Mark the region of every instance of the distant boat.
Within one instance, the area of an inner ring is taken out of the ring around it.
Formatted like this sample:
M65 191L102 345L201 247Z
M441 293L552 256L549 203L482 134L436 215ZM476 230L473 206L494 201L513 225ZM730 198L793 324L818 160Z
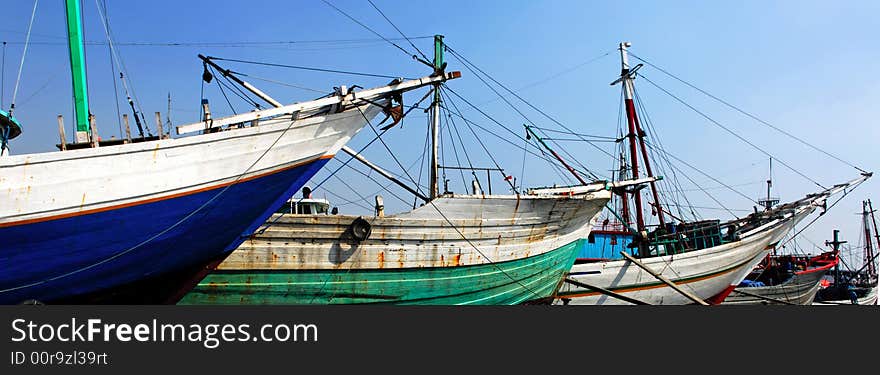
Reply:
M740 284L722 303L726 305L730 304L749 305L780 304L807 305L812 304L824 275L839 263L838 252L830 251L815 256L799 255L768 255Z
M723 302L723 304L757 305L770 304L785 304L804 305L811 304L820 286L820 282L824 275L839 262L839 252L835 250L829 251L815 256L788 254L776 254L775 248L740 284ZM767 196L758 200L759 204L769 210L779 202L779 198L771 196L772 178L772 159L770 159L770 171L767 183Z
M615 189L620 198L620 210L609 211L618 219L621 227L603 236L628 244L626 249L613 254L598 248L597 244L589 238L581 240L582 247L589 253L600 254L577 259L556 296L558 304L587 305L632 304L720 304L749 273L794 226L818 207L824 207L826 199L833 194L869 178L869 172L854 180L808 196L803 199L751 214L744 218L722 222L717 219L687 221L675 217L660 204L661 193L654 182L660 177L653 175L644 138L647 134L641 125L635 102L634 79L641 64L630 68L627 49L630 43L621 43L619 47L622 69L620 77L611 84L622 84L628 131L620 140L629 142L629 162L621 155L621 176L637 180L643 177L639 172L641 166L650 180L649 206L660 222L654 229L647 226L642 213L642 194L638 188ZM640 154L644 165L639 164Z
M343 87L320 99L220 118L205 117L202 122L177 127L178 133L202 132L198 135L173 139L163 134L109 143L100 139L90 113L85 89L79 1L67 0L67 7L77 126L77 142L67 144L62 135L61 151L0 157L0 265L0 304L14 304L29 300L50 303L174 303L266 220L277 207L301 187L369 121L382 112L391 110L391 99L405 91L458 77L451 73L405 81L395 80L391 84L373 89L357 91ZM11 139L21 131L21 125L8 113L1 113L0 132Z
M863 238L863 264L859 269L851 270L841 270L838 264L822 281L822 286L816 295L812 305L876 305L878 300L878 277L877 260L878 254L877 250L880 245L880 235L874 215L874 211L870 200L865 200L863 204L862 220ZM846 241L838 241L838 231L834 230L834 240L827 243L837 249Z
M247 240L182 300L181 304L432 304L449 305L472 304L513 304L549 301L575 259L579 239L587 237L597 215L611 196L611 184L600 181L586 186L584 194L565 196L538 194L495 195L483 193L476 185L470 194L438 193L436 139L431 165L431 191L424 204L410 211L391 215L384 215L384 205L378 199L374 216L303 214L297 204L295 213L286 205L281 208L289 213L274 215L257 234ZM439 86L432 106L431 127L436 132L439 120ZM442 39L435 39L435 65L442 61ZM312 202L315 211L326 211L326 207L306 198L301 203Z

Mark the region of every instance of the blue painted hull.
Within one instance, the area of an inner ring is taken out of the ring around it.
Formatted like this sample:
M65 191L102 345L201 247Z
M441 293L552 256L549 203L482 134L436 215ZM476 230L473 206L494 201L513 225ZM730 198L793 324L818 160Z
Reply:
M298 191L329 159L319 159L309 163L268 175L224 187L158 201L79 216L0 228L0 304L15 304L31 299L49 303L174 303L174 296L182 295L188 285L180 284L188 281L193 286L200 280L187 280L205 274L205 266L223 259L268 218L276 207Z

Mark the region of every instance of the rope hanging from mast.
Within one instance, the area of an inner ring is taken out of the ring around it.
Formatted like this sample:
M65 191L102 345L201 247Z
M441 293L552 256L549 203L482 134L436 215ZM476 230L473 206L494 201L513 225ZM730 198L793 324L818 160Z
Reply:
M35 0L32 12L29 23L28 30L26 35L26 39L21 58L17 76L16 81L14 86L13 95L10 107L8 114L10 118L13 116L18 90L20 86L20 81L24 63L28 48L33 24L37 7L39 0Z

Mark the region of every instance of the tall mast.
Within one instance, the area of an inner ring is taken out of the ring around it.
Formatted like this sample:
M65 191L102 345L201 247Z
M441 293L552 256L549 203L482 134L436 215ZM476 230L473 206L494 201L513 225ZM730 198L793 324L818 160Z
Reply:
M434 96L431 111L431 139L432 139L430 175L430 193L429 198L434 199L439 195L438 180L439 163L438 156L439 133L440 111L440 102L441 98L440 91L440 83L434 85ZM435 74L442 71L444 63L443 60L443 52L444 48L442 35L434 35L434 62Z
M876 269L874 265L874 254L873 239L871 233L871 225L872 221L875 233L875 237L880 240L876 232L876 220L874 220L873 209L870 200L863 201L863 217L866 245L865 247L864 260L868 275L876 275ZM871 217L869 220L869 214Z
M826 246L831 246L834 251L836 256L839 256L840 250L840 246L848 241L839 241L839 230L835 229L833 231L833 241L825 241ZM840 286L842 281L841 278L839 266L839 262L835 266L834 279L835 285Z
M624 93L626 112L629 127L629 131L627 135L629 142L631 158L632 174L633 179L639 179L639 166L637 150L637 141L638 141L648 177L654 177L650 164L646 146L644 140L644 133L641 128L634 104L634 88L632 72L628 60L627 48L632 44L628 42L623 42L619 44L622 66L621 77ZM661 229L665 227L665 217L659 199L659 194L654 181L650 181L650 185L654 201L653 205L656 210ZM645 226L642 209L641 196L638 190L634 190L633 195L635 203L636 219L639 231L643 231Z
M89 121L89 108L86 75L81 12L79 0L65 0L66 8L67 26L73 89L75 116L77 142L83 142L88 140L88 135L90 130Z

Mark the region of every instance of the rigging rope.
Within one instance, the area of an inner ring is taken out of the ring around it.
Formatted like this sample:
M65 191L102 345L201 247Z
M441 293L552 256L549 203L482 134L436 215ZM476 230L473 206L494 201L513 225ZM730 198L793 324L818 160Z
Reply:
M465 123L471 131L477 141L486 153L487 155L502 175L504 181L508 183L513 193L518 194L520 193L518 191L499 164L485 145L467 121ZM454 101L451 101L453 108L460 112L460 111Z
M734 217L738 218L739 217L735 214L722 203L712 195L706 191L698 184L686 174L682 173L686 179L696 186L711 199L716 203L723 208ZM683 164L712 179L719 183L723 184L707 174L669 153L664 150L659 151L665 153L674 158ZM747 196L746 196L731 188L730 189L738 193L747 199L751 202L755 202ZM650 148L655 149L652 144L646 141L646 145ZM673 168L677 168L676 166L672 165ZM681 171L680 169L677 170Z
M9 112L10 118L14 109L18 90L20 85L20 81L24 63L28 47L36 11L39 0L35 0L32 12L30 19L25 43L21 58L20 64L14 88L12 100Z
M792 171L823 189L827 188L793 167L776 157L731 130L689 104L658 85L646 77L642 74L640 76L651 84L687 107L721 128L742 141L746 143L765 155L774 159Z
M858 170L862 173L866 173L868 172L828 152L813 145L798 137L775 126L740 108L705 91L657 66L630 52L629 53L630 55L650 66L688 86L721 103L760 123L765 125L799 142L832 158Z
M326 0L321 0L326 4L334 9L352 21L371 32L382 39L400 50L408 56L415 56L400 46L357 20L343 11L332 4Z
M867 180L863 179L855 184L849 188L849 191L844 190L843 195L830 205L826 207L824 212L813 219L809 222L802 228L788 239L777 246L783 246L801 233L825 215L823 214L832 208L836 205L845 197Z
M446 86L446 90L448 91L464 102L488 119L509 133L519 140L526 141L524 137L513 131L495 119L450 88ZM462 119L467 123L477 127L519 149L523 149L522 147L474 122L464 117L461 113L461 111L456 111L455 115ZM529 153L546 161L552 166L558 163L545 155L539 155L528 150ZM584 171L578 170L579 173L596 176L594 173L588 170Z
M310 67L263 62L225 58L210 56L208 58L212 60L235 62L248 64L286 68L303 70L323 72L372 77L396 79L401 77L396 76L366 73L329 69ZM238 74L240 73L234 72Z
M530 103L523 98L478 67L447 45L447 50L454 56L461 60L470 71L472 69L467 66L471 66L475 69L494 82L506 91L521 101L534 110L571 133L575 133L573 130ZM602 152L607 154L613 158L616 156L607 153L607 152L591 142L591 141L584 139L582 140L586 142ZM479 79L479 75L475 74L478 77Z
M436 205L435 199L429 201L425 204L430 204L437 212L461 237L465 241L487 261L501 273L508 277L512 281L516 283L524 289L533 295L540 298L540 295L530 288L522 283L520 280L515 278L508 273L482 251L469 239L459 229ZM402 164L392 152L390 156L396 161L398 165ZM414 180L404 168L404 172L411 181L415 181ZM361 115L366 117L361 110Z
M4 108L5 96L5 64L6 48L7 42L3 40L2 45L2 62L0 62L0 108Z
M531 125L536 125L528 117L508 100L473 69L477 70L483 75L490 79L507 91L512 93L512 91L508 89L486 73L447 47L448 51L464 63L462 64L510 107L522 117L527 122ZM589 171L589 169L582 165L579 160L575 158L556 142L551 142L558 148L574 163L583 169ZM594 179L599 179L594 173L590 172L590 177ZM601 149L584 138L583 141L584 141L601 150ZM524 101L524 99L514 94L518 98ZM532 104L525 102L530 106ZM537 110L533 105L533 109Z
M146 128L148 134L152 135L148 123L143 116L143 111L133 86L130 89L127 82L127 70L121 56L114 46L111 29L110 30L109 19L105 16L105 12L100 5L99 1L95 0L97 9L101 18L105 22L101 22L105 32L106 37L108 41L108 45L112 55L116 57L116 60L110 59L117 64L117 69L120 73L120 79L123 84L123 88L130 103L134 103L132 106L134 111L133 116L138 116L139 113L143 123L142 126ZM140 132L142 138L144 133ZM137 110L134 109L136 105ZM132 96L134 99L132 102Z
M253 47L277 45L310 44L335 44L339 45L346 44L372 44L378 42L384 42L384 39L374 38L363 38L359 39L317 40L311 40L269 41L239 41L215 42L117 42L112 43L116 46L173 47L213 47L217 48L230 47ZM29 44L36 45L63 45L67 42L34 41ZM83 45L107 45L107 42L99 41L84 41ZM420 36L416 37L409 37L410 40L423 39L432 39L434 36ZM36 36L42 36L50 38L64 39L64 37L51 35L32 34ZM10 32L17 33L16 31L8 30L0 30L0 32ZM8 44L24 44L24 42L17 42L13 41ZM403 40L403 38L387 38L390 40ZM335 49L338 47L332 47L328 49Z
M115 104L116 108L118 129L120 136L120 138L125 138L122 131L121 110L119 104L118 88L116 81L116 72L115 67L113 63L113 54L112 50L108 48L108 52L110 61L111 73L111 80L113 83ZM103 0L103 5L105 10L107 10L107 17L103 20L109 25L109 11L107 8L106 0Z
M367 0L387 22L396 30L423 58L422 62L430 66L433 65L429 63L430 59L400 30L371 0ZM412 55L413 59L418 60L418 56Z

